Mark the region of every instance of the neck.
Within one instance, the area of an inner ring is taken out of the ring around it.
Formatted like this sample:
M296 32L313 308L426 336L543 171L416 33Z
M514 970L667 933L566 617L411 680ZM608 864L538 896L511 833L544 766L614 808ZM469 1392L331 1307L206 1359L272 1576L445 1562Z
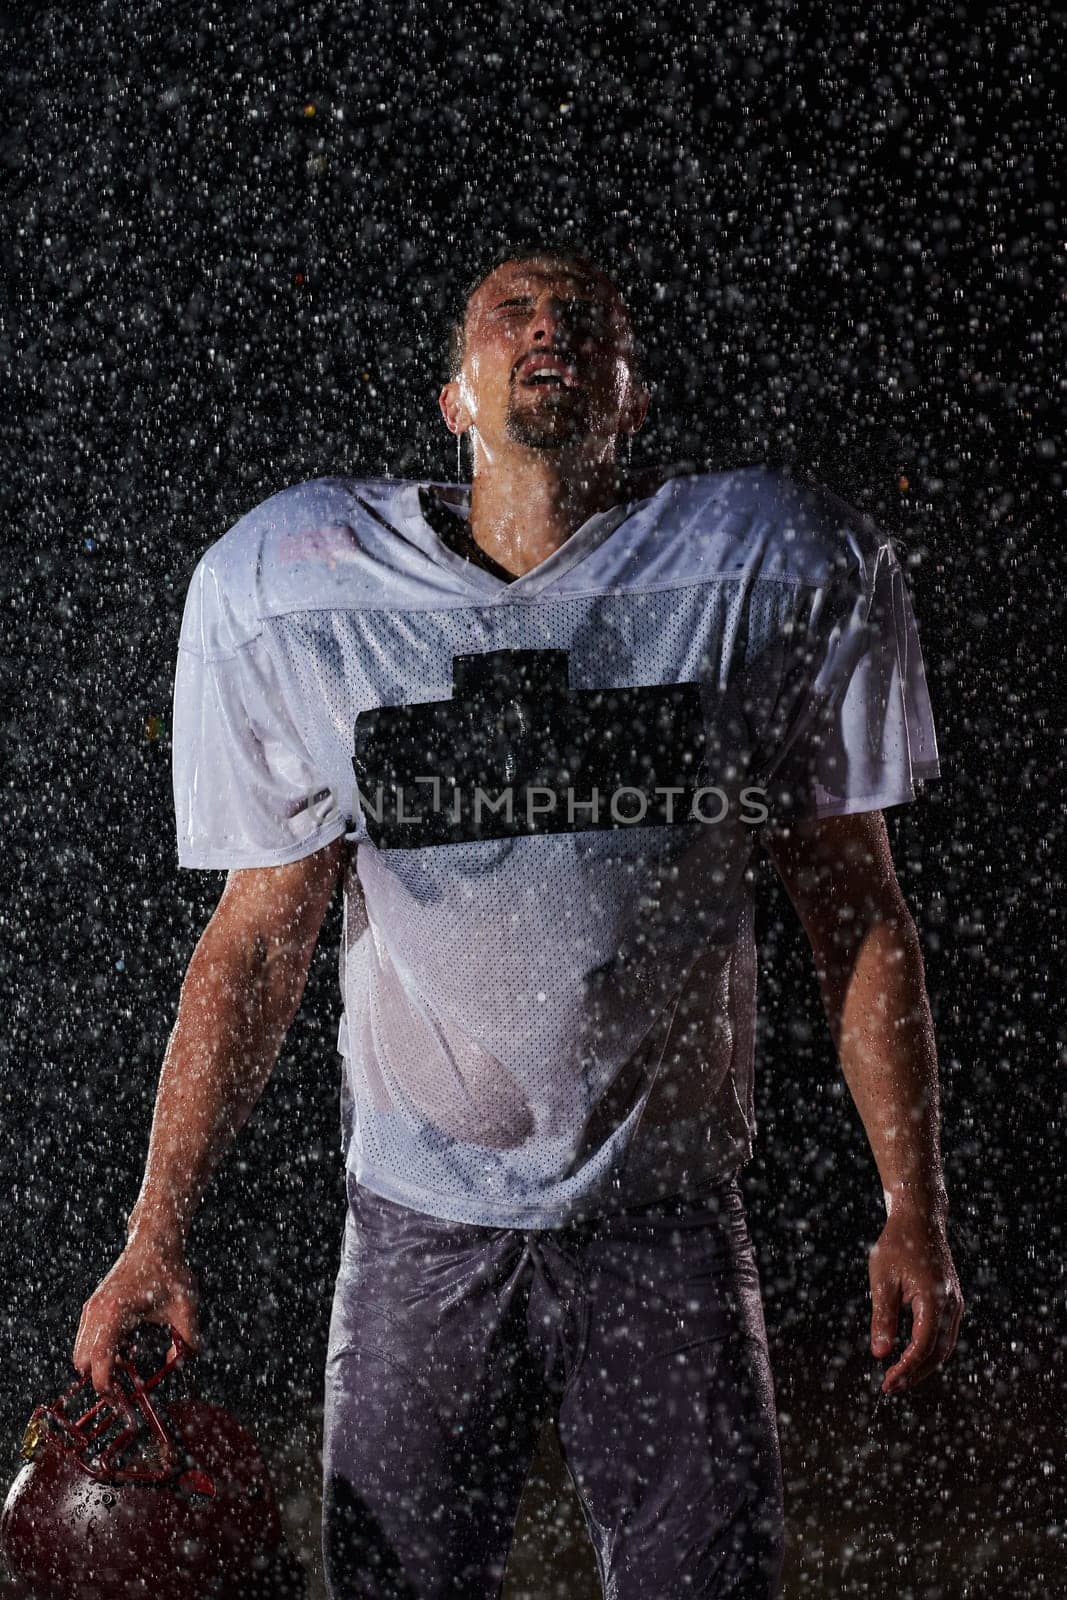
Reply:
M477 544L506 570L519 577L534 568L555 551L591 516L628 498L627 476L611 456L596 460L569 457L565 451L516 450L515 454L488 463L476 444L470 503L470 531Z

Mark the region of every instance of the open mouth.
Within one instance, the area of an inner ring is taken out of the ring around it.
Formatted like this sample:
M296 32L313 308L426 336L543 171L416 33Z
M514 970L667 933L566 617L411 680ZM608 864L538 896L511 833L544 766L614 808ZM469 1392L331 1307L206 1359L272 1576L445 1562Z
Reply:
M574 365L562 358L546 354L528 358L519 368L518 381L522 387L537 387L561 390L577 387L577 375Z

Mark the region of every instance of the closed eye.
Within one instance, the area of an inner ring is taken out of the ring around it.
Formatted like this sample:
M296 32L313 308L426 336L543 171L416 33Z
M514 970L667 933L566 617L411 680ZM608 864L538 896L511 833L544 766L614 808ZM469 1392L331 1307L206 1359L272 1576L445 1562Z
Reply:
M580 299L572 299L562 303L567 313L573 317L583 315L591 320L601 320L607 315L607 309L599 301ZM493 309L503 309L513 307L525 307L531 304L530 296L511 297L499 303Z

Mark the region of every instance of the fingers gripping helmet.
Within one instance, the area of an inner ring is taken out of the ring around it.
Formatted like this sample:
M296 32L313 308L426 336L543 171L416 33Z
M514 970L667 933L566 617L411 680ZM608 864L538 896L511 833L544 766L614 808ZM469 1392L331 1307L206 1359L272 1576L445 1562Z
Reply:
M0 1513L0 1550L16 1584L15 1593L26 1600L232 1600L280 1591L270 1583L283 1549L279 1516L266 1466L252 1438L228 1412L199 1398L163 1398L188 1348L172 1328L172 1344L160 1367L143 1380L130 1359L120 1356L116 1366L116 1400L100 1398L86 1407L88 1378L80 1379L53 1403L35 1408L22 1447L24 1461Z

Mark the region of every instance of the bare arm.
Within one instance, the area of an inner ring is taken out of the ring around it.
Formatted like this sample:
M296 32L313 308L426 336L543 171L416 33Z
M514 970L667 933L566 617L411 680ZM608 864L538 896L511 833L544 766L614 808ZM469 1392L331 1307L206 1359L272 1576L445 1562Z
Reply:
M956 1345L963 1303L946 1236L947 1201L940 1155L938 1073L935 1043L918 934L897 881L881 812L802 822L767 834L766 847L797 911L811 944L830 1030L846 1081L864 1126L881 1180L887 1212L887 1225L871 1253L872 1354L887 1357L895 1341L901 1304L911 1304L912 1337L900 1360L884 1376L886 1393L916 1384L947 1359Z
M117 1343L139 1321L172 1322L194 1348L198 1344L195 1283L185 1261L183 1241L210 1176L261 1096L302 998L315 945L346 854L342 839L296 862L282 867L231 871L219 903L193 953L182 985L177 1018L163 1060L142 1187L129 1218L127 1248L84 1307L74 1352L75 1366L102 1392L110 1386Z

